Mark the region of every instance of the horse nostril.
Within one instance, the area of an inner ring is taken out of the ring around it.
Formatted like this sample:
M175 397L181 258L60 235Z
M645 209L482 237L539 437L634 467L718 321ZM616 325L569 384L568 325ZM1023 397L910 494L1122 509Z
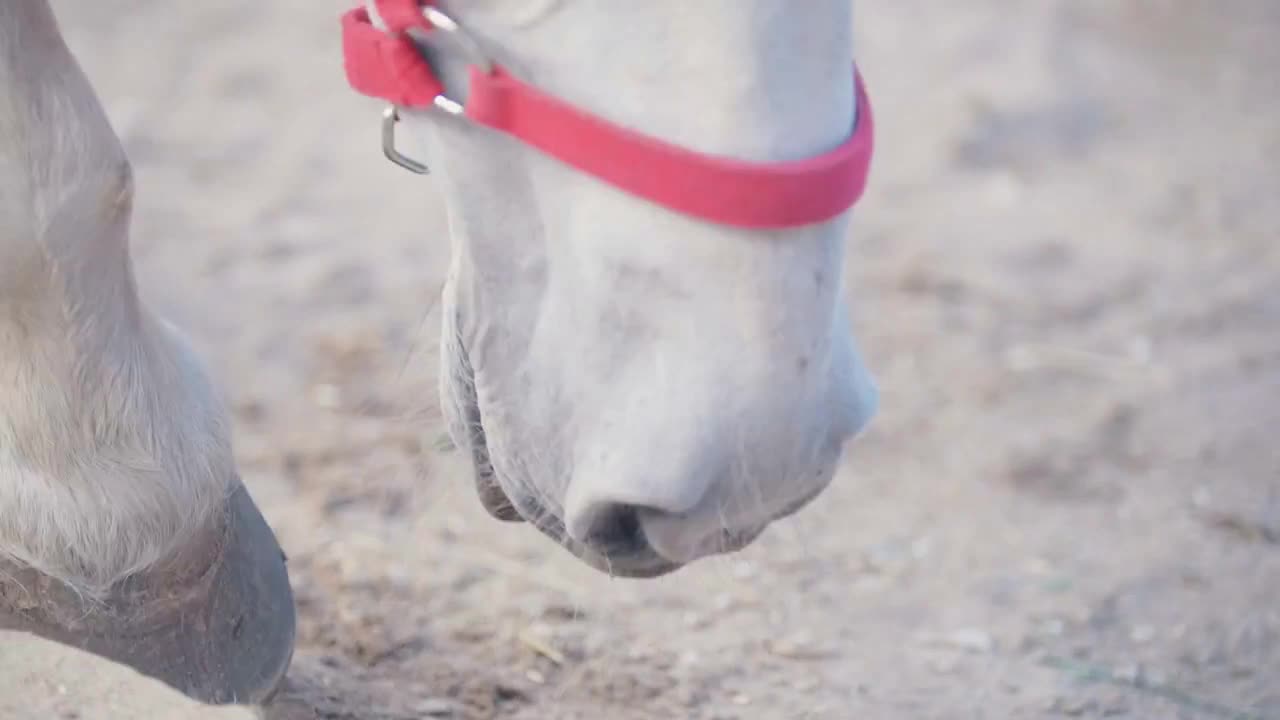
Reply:
M640 508L626 504L612 504L599 509L592 520L585 538L585 542L599 552L606 555L625 555L637 553L649 548L649 543L644 534L640 521Z

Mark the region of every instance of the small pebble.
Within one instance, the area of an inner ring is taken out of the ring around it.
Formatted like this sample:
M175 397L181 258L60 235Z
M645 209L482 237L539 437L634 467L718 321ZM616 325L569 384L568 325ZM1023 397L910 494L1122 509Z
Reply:
M341 394L339 388L331 384L323 383L311 387L311 397L314 404L323 409L334 409L340 406L341 402Z
M792 686L796 690L802 692L811 692L819 688L821 684L818 678L814 676L803 676L795 680Z
M911 555L917 561L925 559L932 551L933 545L933 541L931 537L926 535L919 538L912 542L910 549Z
M1054 618L1043 622L1042 629L1045 634L1053 636L1061 636L1065 630L1065 623L1060 619Z
M984 189L987 199L991 206L999 208L1005 208L1015 206L1023 193L1023 188L1021 182L1009 172L992 173L986 180Z
M1144 365L1148 364L1152 361L1153 355L1153 348L1151 339L1143 335L1139 335L1131 338L1128 344L1128 355L1132 362Z
M1207 487L1201 486L1193 492L1191 500L1193 505L1198 508L1206 508L1211 502L1212 496Z
M940 675L949 675L955 672L959 664L957 659L953 656L945 657L940 656L931 658L928 662L930 669L934 672Z
M1039 575L1047 575L1051 573L1053 569L1051 563L1042 557L1033 557L1027 564L1027 571L1032 574Z
M1112 671L1112 677L1118 681L1128 683L1136 683L1142 676L1142 667L1137 663L1119 666Z
M456 706L452 701L446 699L436 698L429 698L418 703L415 707L415 711L426 717L439 718L450 718L455 716Z
M952 632L947 638L947 642L954 646L970 652L982 654L991 652L994 647L994 640L988 632L978 628L966 628Z
M1094 711L1098 709L1098 704L1096 700L1090 699L1071 699L1062 701L1057 709L1064 714L1073 717L1078 717Z
M683 614L682 620L685 626L692 629L706 627L709 623L707 618L696 612L688 611Z
M1114 717L1128 715L1130 711L1129 705L1123 700L1115 700L1102 709L1102 717Z
M1155 634L1155 629L1149 625L1144 624L1134 626L1130 632L1130 639L1134 642L1140 644L1146 643L1154 638Z

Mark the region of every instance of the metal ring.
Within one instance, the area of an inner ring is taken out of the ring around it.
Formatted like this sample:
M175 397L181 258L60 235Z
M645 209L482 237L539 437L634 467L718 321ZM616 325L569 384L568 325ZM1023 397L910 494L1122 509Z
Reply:
M427 5L422 8L423 17L436 29L440 30L456 44L471 65L479 68L486 74L493 72L493 63L481 49L475 39L450 16L432 5ZM463 104L449 97L442 92L434 98L433 102L436 107L452 115L461 115L465 112ZM411 28L408 33L416 39L415 29Z
M424 6L423 11L423 16L434 28L442 30L453 37L473 65L480 67L486 74L493 71L493 63L481 49L475 39L448 15L433 6Z
M396 149L395 134L395 129L399 119L398 110L394 105L390 105L382 112L381 135L382 147L384 156L393 163L416 174L424 175L430 172L428 166L402 154Z
M472 36L463 29L452 17L430 5L422 8L423 17L436 29L440 30L453 40L471 64L486 73L493 72L493 64ZM384 156L393 163L416 174L429 174L428 166L404 155L396 149L395 130L399 120L398 109L394 106L389 106L383 111L381 139ZM435 107L451 115L460 116L466 111L463 105L442 92L432 100ZM422 30L411 27L407 32L412 39L427 42Z

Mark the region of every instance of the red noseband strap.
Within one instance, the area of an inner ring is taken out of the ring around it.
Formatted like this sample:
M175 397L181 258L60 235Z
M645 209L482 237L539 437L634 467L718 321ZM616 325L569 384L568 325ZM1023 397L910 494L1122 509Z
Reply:
M497 65L487 72L473 65L464 115L475 122L509 135L573 167L629 193L673 210L718 224L754 228L784 228L825 221L848 209L860 198L866 184L873 147L873 124L870 106L859 74L853 73L857 102L857 127L842 145L823 155L796 161L772 163L754 163L690 151L620 126L576 108L521 81ZM422 14L421 0L377 0L376 5L388 31L376 29L363 8L350 11L343 19L345 67L349 82L356 91L404 107L429 108L444 87L404 31L412 28L433 29Z

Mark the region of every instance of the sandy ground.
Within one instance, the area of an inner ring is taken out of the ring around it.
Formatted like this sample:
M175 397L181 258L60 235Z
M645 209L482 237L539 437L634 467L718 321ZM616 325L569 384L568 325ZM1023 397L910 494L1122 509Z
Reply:
M387 164L377 152L377 106L348 92L338 66L337 0L214 1L60 0L54 5L136 164L139 193L134 244L140 283L151 302L189 329L222 380L235 408L242 473L288 552L300 610L300 642L288 689L269 715L276 720L538 719L1167 718L1280 718L1280 132L1280 5L1271 0L862 1L857 52L876 103L880 141L872 189L859 209L847 276L859 336L884 387L884 411L823 499L743 552L651 582L611 580L581 566L528 528L491 522L477 504L464 463L442 442L434 391L438 291L447 253L440 207L431 185Z

